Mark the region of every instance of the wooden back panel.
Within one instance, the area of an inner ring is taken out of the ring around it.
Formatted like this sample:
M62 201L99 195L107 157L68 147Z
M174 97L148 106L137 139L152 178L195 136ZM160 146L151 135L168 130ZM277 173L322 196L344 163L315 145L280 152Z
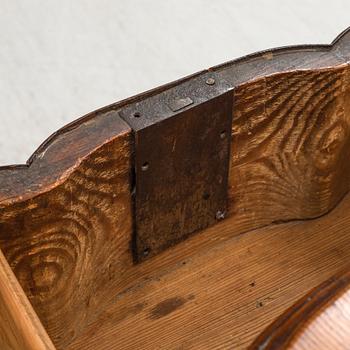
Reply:
M0 169L0 245L11 267L57 347L64 348L78 335L85 326L94 320L115 291L127 288L130 282L125 277L133 267L130 245L132 233L132 195L133 146L131 129L120 118L117 112L129 104L178 86L190 77L99 110L62 129L41 146L26 166L13 166ZM234 94L231 161L229 181L229 216L235 217L235 234L282 221L314 218L330 211L349 190L349 163L350 89L349 85L350 33L346 32L330 46L318 46L287 48L260 53L213 68L219 77L231 85Z

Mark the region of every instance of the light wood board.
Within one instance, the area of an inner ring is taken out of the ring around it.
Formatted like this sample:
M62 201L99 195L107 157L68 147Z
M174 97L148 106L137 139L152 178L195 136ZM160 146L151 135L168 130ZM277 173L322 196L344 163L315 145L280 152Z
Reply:
M308 291L334 274L344 269L349 265L350 251L350 199L348 195L337 208L327 215L315 220L308 220L275 225L232 237L233 218L200 234L145 263L135 267L128 277L133 282L121 293L116 292L111 304L68 348L69 350L118 349L123 350L140 349L144 350L165 349L245 349L266 326Z

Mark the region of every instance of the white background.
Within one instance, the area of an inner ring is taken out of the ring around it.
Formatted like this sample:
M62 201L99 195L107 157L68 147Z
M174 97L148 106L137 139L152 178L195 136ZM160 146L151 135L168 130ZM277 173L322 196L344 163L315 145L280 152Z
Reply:
M0 0L0 165L24 163L44 139L63 125L90 111L189 74L255 51L283 45L311 43L329 43L343 30L350 25L350 0L295 0L291 1L269 0L94 0Z

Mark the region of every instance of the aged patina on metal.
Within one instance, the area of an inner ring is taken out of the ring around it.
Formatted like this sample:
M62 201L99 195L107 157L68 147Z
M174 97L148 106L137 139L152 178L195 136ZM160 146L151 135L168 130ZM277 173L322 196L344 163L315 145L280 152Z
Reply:
M122 118L132 127L134 134L135 150L134 231L133 241L135 260L141 261L154 255L189 236L193 232L207 227L224 218L227 204L227 188L233 105L231 87L223 80L215 80L215 73L210 72L185 82L160 94L129 106L120 111ZM216 84L207 84L213 80Z

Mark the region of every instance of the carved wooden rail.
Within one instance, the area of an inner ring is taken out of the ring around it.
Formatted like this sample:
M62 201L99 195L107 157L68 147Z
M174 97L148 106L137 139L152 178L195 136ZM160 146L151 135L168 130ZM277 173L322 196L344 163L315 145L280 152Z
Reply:
M250 348L252 350L257 349L261 350L286 349L295 350L344 349L349 349L350 339L350 271L345 272L332 277L314 289L295 304L264 331L255 341Z
M232 136L228 183L228 209L227 216L232 236L276 223L316 218L331 211L349 191L350 165L350 31L346 31L330 45L301 46L271 50L244 57L106 107L92 113L61 129L41 145L26 165L0 167L0 247L19 282L44 326L57 348L64 349L91 323L116 294L128 288L135 277L133 256L130 248L133 237L133 207L134 135L131 127L119 115L142 104L158 113L158 99L187 89L194 82L203 85L203 93L210 98L212 89L223 88L224 93L233 98ZM201 104L200 97L194 94L194 104Z

